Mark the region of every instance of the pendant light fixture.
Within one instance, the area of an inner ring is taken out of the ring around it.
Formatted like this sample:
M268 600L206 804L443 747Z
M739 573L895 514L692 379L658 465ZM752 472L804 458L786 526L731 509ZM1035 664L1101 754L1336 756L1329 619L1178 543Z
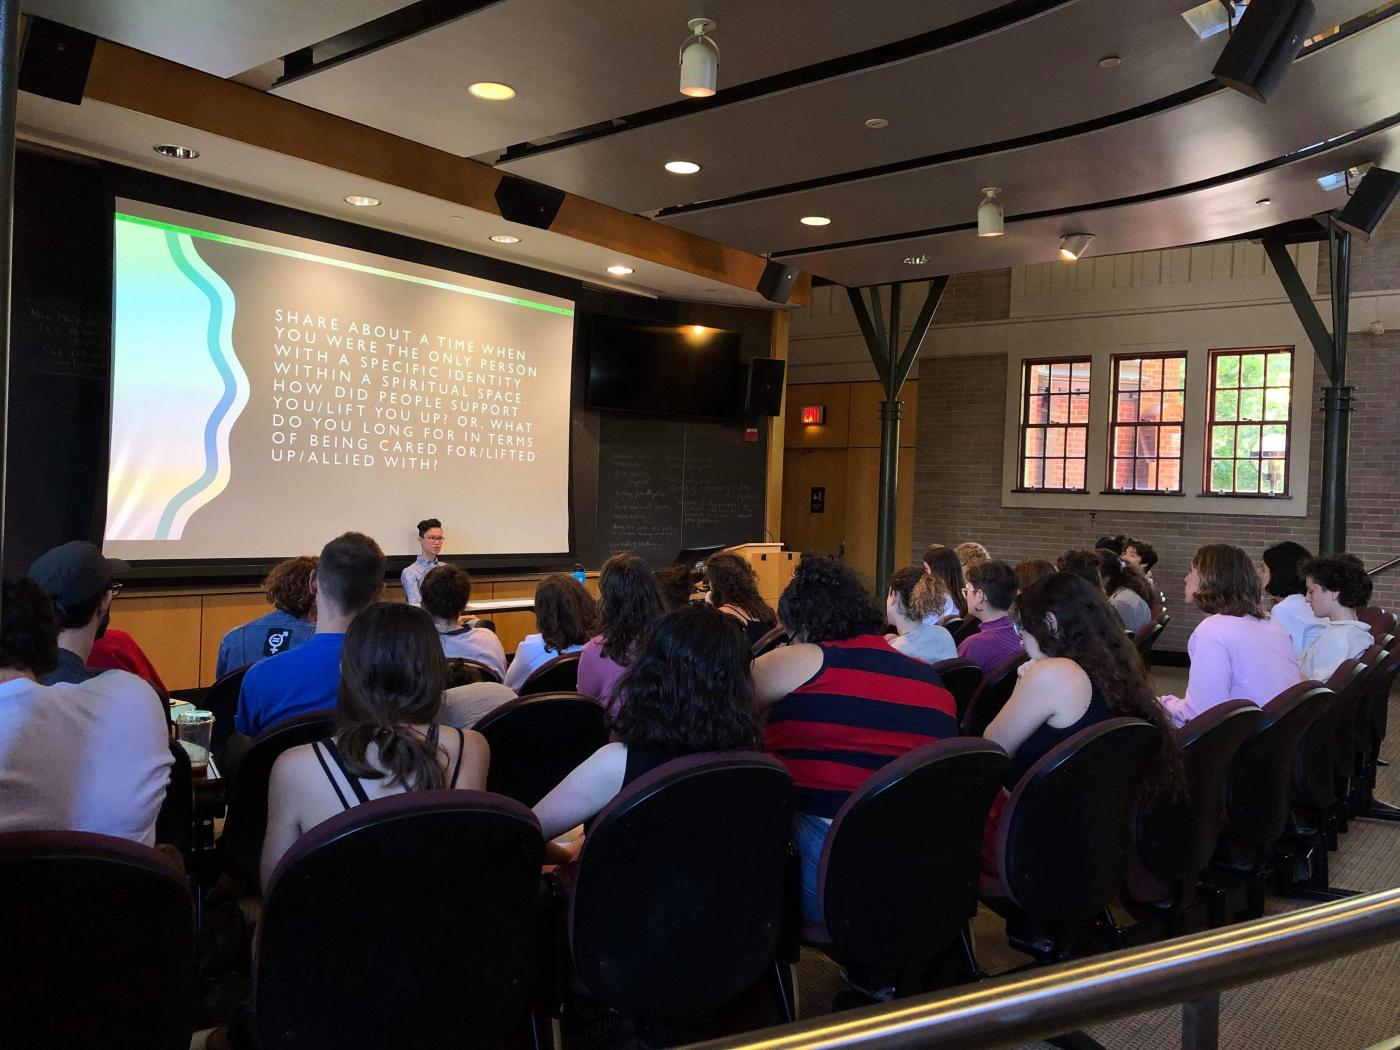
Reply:
M711 19L701 17L690 19L687 23L692 35L682 44L679 55L680 74L679 89L681 94L691 97L709 97L715 94L717 86L717 73L719 62L719 49L714 40L704 35L716 29L716 22Z
M981 192L985 195L978 208L977 215L979 237L996 237L1004 234L1004 216L1002 203L996 199L1001 190L999 187L984 187Z

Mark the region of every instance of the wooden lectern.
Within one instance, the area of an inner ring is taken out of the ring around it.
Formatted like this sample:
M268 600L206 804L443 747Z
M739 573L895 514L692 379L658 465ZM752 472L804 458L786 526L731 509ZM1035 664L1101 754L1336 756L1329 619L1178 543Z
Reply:
M781 542L743 543L726 550L746 559L757 573L760 596L776 608L777 602L783 590L791 579L800 556L799 552L785 551Z

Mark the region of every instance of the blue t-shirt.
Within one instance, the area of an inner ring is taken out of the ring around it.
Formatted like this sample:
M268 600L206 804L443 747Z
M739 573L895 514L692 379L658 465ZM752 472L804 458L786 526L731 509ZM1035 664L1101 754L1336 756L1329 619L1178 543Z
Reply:
M242 682L235 721L235 731L254 737L276 723L293 716L314 711L333 709L336 705L339 682L339 661L345 634L323 633L315 636L294 650L262 661L250 667Z
M315 633L315 625L276 608L267 614L228 631L221 640L216 667L216 677L221 678L230 672L272 656L279 655L309 640Z

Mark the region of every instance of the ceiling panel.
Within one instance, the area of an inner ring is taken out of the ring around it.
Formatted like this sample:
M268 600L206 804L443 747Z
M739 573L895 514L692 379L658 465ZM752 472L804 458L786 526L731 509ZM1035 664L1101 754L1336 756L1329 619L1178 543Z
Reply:
M677 93L679 47L688 35L687 19L702 13L719 23L713 35L721 51L720 84L726 87L913 36L1000 6L1003 0L881 0L874 4L835 0L708 0L682 3L677 0L505 0L446 25L274 89L281 96L463 156L473 156L685 99ZM482 102L466 94L468 84L478 81L506 82L517 90L517 98L505 103Z
M708 200L879 165L979 146L1096 119L1155 101L1208 81L1224 40L1219 36L1201 42L1180 17L1180 0L1078 0L1043 15L943 51L783 93L766 96L502 163L506 170L634 212ZM1316 27L1330 25L1375 7L1375 0L1319 0ZM664 161L681 158L702 164L701 174L679 178L662 170ZM872 132L862 123L871 116L889 119L890 127ZM1114 53L1123 59L1117 68L1100 69L1099 60Z
M22 0L23 11L222 77L229 77L372 20L406 5L410 0Z
M1323 192L1316 178L1371 159L1393 169L1400 161L1400 128L1395 128L1282 168L1224 185L1158 201L1083 211L1068 215L1006 224L1006 236L979 240L974 229L910 239L896 243L792 255L782 260L848 286L921 279L937 274L970 272L1058 259L1059 239L1068 232L1091 232L1096 236L1085 259L1245 236L1269 226L1340 207L1345 201L1344 191ZM903 257L926 255L928 262L914 267L903 263ZM1255 207L1254 201L1265 198L1273 200L1269 208Z
M1152 116L1042 145L974 157L922 169L681 214L662 220L669 224L755 252L782 251L974 222L981 186L1000 186L1007 218L1165 190L1237 172L1392 117L1400 107L1400 11L1396 17L1321 50L1298 63L1270 104L1263 106L1227 89ZM797 222L804 215L831 216L832 225L812 229Z

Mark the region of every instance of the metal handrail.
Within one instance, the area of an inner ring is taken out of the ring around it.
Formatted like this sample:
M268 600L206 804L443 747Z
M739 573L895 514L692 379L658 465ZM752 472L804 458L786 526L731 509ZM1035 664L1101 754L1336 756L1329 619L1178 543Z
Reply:
M937 992L696 1045L694 1050L806 1050L975 1046L987 1050L1008 1047L1165 1006L1218 995L1222 990L1244 985L1400 939L1400 887L1167 941L1033 970L969 986Z
M1373 569L1367 570L1368 576L1375 576L1385 572L1399 564L1400 566L1400 557L1396 557Z

